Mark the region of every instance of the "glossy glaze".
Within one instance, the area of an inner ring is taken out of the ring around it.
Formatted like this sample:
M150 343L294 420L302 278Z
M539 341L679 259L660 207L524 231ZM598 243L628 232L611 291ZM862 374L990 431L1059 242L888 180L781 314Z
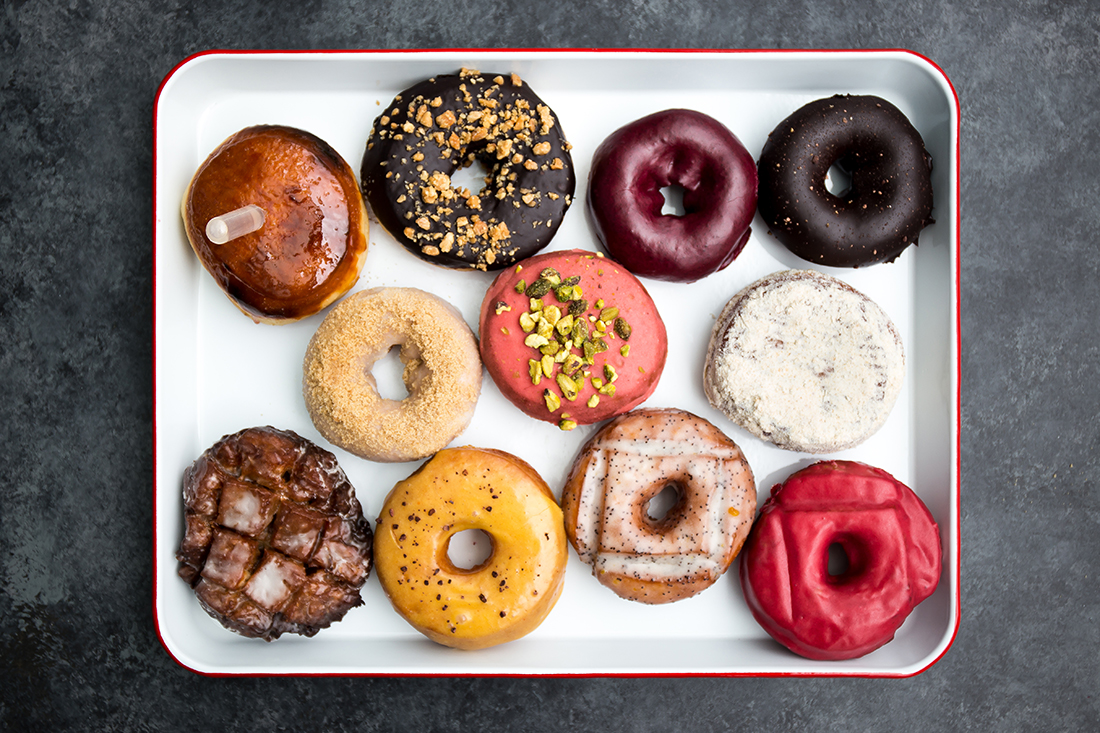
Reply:
M182 206L188 237L201 262L228 296L245 312L257 320L277 322L295 320L317 312L348 290L356 282L366 251L366 214L353 172L336 151L312 134L291 128L265 125L243 129L221 144L196 172ZM211 244L204 233L208 220L249 204L263 208L266 219L261 229L220 245Z
M610 255L637 275L679 282L692 282L728 266L742 250L748 240L756 205L757 174L754 160L737 138L720 121L693 110L670 109L641 118L615 131L595 150L586 201L597 235ZM662 214L664 199L661 189L675 185L683 188L683 215Z
M936 589L941 572L942 554L938 526L916 494L885 471L854 461L825 461L802 469L774 488L752 530L741 558L740 577L746 600L757 621L773 638L799 655L816 660L839 660L860 657L889 642L913 609ZM829 575L829 547L836 543L848 558L846 572Z

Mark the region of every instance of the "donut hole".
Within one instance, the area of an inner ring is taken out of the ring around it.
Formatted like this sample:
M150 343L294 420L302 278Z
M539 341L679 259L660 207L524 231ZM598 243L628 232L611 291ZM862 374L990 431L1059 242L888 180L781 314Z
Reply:
M654 496L647 503L645 509L646 516L652 523L657 524L665 520L679 503L683 493L682 489L675 482L666 485Z
M852 177L839 160L831 166L826 173L825 180L825 187L828 192L837 198L845 196L851 190L852 182Z
M676 217L683 217L686 213L683 203L685 188L674 183L660 189L660 192L665 200L661 210L661 214Z
M870 548L864 538L852 535L845 535L838 538L828 545L825 559L827 580L832 584L839 585L858 582L867 572L872 562Z
M487 533L479 529L467 529L455 533L448 539L446 553L448 559L456 569L464 571L474 571L484 566L492 555L493 543L491 536Z
M475 194L480 194L480 192L489 187L492 173L482 162L479 158L471 153L466 158L464 164L455 171L450 177L452 189L464 188Z
M399 345L393 345L386 354L371 365L370 371L375 383L377 392L382 399L400 401L405 399L410 395L404 380L405 365L400 358L401 349Z
M827 553L827 573L830 577L835 578L846 575L850 571L851 563L847 553L843 545L839 542L833 542L828 546Z

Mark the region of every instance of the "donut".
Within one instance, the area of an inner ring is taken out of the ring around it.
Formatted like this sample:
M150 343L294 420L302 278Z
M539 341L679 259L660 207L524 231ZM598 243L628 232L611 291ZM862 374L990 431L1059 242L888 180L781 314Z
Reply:
M932 222L933 195L930 175L932 160L919 133L901 111L884 99L873 96L838 95L808 103L778 125L769 135L759 159L759 212L775 237L796 256L816 264L837 267L857 267L896 260L909 245L916 245L921 230ZM835 195L826 188L826 175L834 165L852 179L848 189Z
M437 643L460 649L481 649L521 638L539 626L554 606L561 593L568 556L561 511L545 481L523 460L502 451L467 446L442 450L409 477L393 487L380 512L375 543L377 575L395 610L415 629ZM448 555L449 542L456 533L471 529L484 531L491 539L491 554L478 566L467 569L454 565Z
M741 556L740 579L744 595L754 617L771 637L797 654L815 660L840 660L861 657L889 642L914 608L935 591L941 573L942 553L938 527L926 506L912 490L883 470L854 461L824 461L798 471L776 487L761 509ZM829 548L841 549L847 567L834 574L829 571Z
M585 202L599 240L609 254L636 275L677 282L693 282L727 267L741 252L749 238L757 201L757 170L752 155L722 123L702 113L684 109L670 109L636 120L615 131L595 150ZM683 189L683 216L662 215L664 198L660 189L676 185Z
M186 235L200 262L233 303L254 321L275 324L292 322L317 313L346 293L357 282L367 251L368 215L352 169L332 147L311 133L285 126L263 125L244 128L219 145L196 171L186 190L181 209ZM207 235L207 224L213 219L251 205L264 211L261 228L217 245Z
M704 389L709 403L750 433L781 448L809 453L828 453L854 447L873 435L885 422L900 392L905 370L905 357L901 336L885 312L869 298L837 279L815 271L791 270L770 274L743 289L728 302L714 326L704 362Z
M249 428L220 439L185 470L183 481L185 531L177 555L179 574L194 591L202 608L225 627L247 637L271 641L288 632L309 637L343 618L348 610L363 604L359 593L372 567L372 532L351 485L332 454L293 432L269 427Z
M377 288L357 292L344 300L326 316L309 343L303 362L303 396L313 423L326 440L362 458L380 462L414 461L432 454L447 445L464 430L472 418L480 393L482 372L476 340L457 309L439 297L415 288ZM381 398L370 368L393 348L399 349L408 396L401 400Z
M709 421L679 409L640 409L615 418L595 434L579 452L563 490L562 505L567 537L581 560L590 565L597 580L623 598L649 604L663 604L694 596L714 584L736 557L750 529L757 508L754 476L740 448ZM671 486L676 500L663 516L654 512L651 502Z
M453 269L497 270L536 253L551 241L573 199L575 180L569 146L555 113L515 74L492 74L462 68L460 73L433 77L402 91L374 122L361 167L362 187L373 211L385 229L410 252L431 263ZM451 175L477 161L488 171L483 189L475 192L452 184Z
M667 336L664 323L644 286L622 266L600 254L581 250L567 250L537 255L499 274L486 293L481 306L479 329L482 359L500 392L527 415L569 429L598 422L632 409L651 395L661 377L667 354Z

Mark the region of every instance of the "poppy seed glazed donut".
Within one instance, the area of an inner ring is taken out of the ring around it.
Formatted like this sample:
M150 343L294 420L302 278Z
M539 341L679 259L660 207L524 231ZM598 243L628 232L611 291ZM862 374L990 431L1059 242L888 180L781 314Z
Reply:
M754 160L735 135L717 120L694 110L670 109L643 117L615 131L595 150L586 201L598 237L611 256L637 275L678 282L692 282L727 267L741 252L748 240L757 200L757 174ZM660 189L674 185L682 187L684 216L662 215L664 199Z
M893 261L910 245L915 245L922 229L932 222L933 195L930 174L932 162L919 133L901 111L880 97L838 95L808 103L778 125L769 135L759 159L759 211L774 236L795 255L815 264L838 267L853 267ZM825 176L834 164L851 177L850 187L840 195L830 194L825 185Z
M572 201L575 185L570 146L552 110L515 74L490 74L464 68L459 74L435 76L399 93L373 126L360 170L363 190L375 215L390 234L409 251L428 262L449 268L495 270L536 253L551 241ZM478 160L489 172L484 189L473 192L452 185L451 175Z
M639 409L613 419L587 442L576 459L561 496L567 537L582 561L590 565L597 580L623 598L648 604L663 604L694 596L714 584L737 556L753 522L756 506L756 489L753 474L740 448L709 421L679 409ZM653 517L649 504L669 487L676 495L674 503L663 516Z

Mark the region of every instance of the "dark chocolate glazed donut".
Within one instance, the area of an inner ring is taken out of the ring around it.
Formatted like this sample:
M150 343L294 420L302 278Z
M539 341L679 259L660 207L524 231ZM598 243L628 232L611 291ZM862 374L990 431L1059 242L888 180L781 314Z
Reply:
M550 242L573 198L575 181L569 145L552 110L515 74L499 75L464 69L458 74L433 77L400 93L374 123L361 167L361 182L365 196L379 221L405 248L425 260L448 268L495 270L535 254ZM477 192L452 186L450 176L476 159L489 171L484 188Z
M770 134L759 159L759 210L774 236L795 255L817 264L839 267L854 267L895 260L908 245L915 245L922 229L932 222L933 197L930 176L932 162L919 133L901 111L885 100L874 96L838 95L809 103L784 120ZM838 196L826 190L825 175L834 164L851 177L849 189Z
M757 181L755 162L739 140L720 122L698 111L671 109L648 115L615 131L598 148L593 159L586 202L599 239L611 256L637 275L678 282L692 282L727 267L746 245L756 207ZM682 187L684 216L662 215L664 200L660 189L674 185Z

